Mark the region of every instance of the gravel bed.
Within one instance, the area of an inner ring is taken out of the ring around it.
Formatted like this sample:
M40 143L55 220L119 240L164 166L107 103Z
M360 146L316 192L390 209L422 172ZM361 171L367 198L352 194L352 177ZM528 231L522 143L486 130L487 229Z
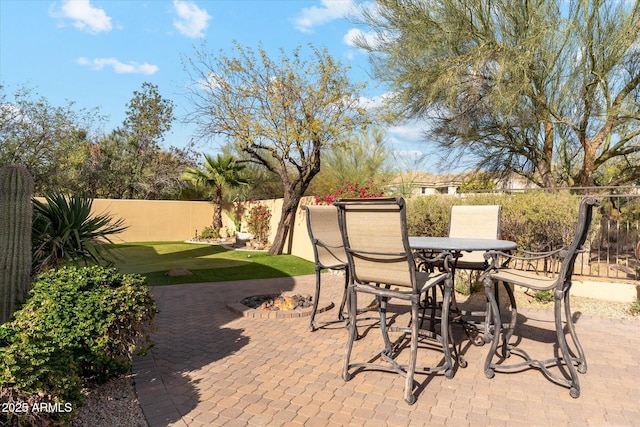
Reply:
M624 320L640 321L640 316L632 314L630 310L632 304L627 302L618 302L606 301L583 297L571 296L571 308L572 312L579 312L583 315L595 317ZM519 307L524 307L549 310L553 310L554 305L553 302L544 303L537 301L532 295L521 292L517 294L517 303Z
M132 375L126 375L118 378L114 378L99 386L84 391L85 395L84 405L77 410L77 414L72 424L73 427L149 427L136 396Z
M632 314L630 310L632 304L628 302L616 302L575 296L571 295L571 312L579 312L583 315L588 316L621 320L640 321L640 316ZM515 295L518 308L528 308L553 311L554 305L553 301L549 302L541 302L535 299L533 291L526 291L516 286ZM480 291L468 296L456 293L456 299L461 304L469 304L474 310L484 308L485 300L485 296L484 291ZM505 292L501 292L501 304L506 302Z

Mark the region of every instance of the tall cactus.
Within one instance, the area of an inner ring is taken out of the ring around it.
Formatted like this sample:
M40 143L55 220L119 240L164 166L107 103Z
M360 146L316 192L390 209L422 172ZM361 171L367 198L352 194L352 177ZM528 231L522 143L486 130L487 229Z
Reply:
M34 189L34 180L26 168L20 165L8 165L0 169L0 323L4 323L10 319L16 307L16 303L23 303L30 285L32 262L32 245L31 241L33 208L31 200Z

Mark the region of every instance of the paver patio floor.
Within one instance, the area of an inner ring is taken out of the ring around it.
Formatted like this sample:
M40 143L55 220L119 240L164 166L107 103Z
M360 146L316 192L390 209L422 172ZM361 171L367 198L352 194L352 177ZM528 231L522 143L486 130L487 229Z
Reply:
M285 291L313 294L315 275L291 278L154 287L153 292L160 311L156 319L157 330L153 335L154 346L147 355L134 357L135 387L149 426L261 426L296 425L314 426L353 425L380 426L433 425L519 425L534 426L565 425L621 426L640 425L640 322L604 319L582 316L577 320L577 330L587 356L588 372L581 376L581 397L572 400L566 388L556 385L534 369L514 374L498 373L489 381L482 371L488 346L477 347L465 340L460 343L469 367L457 370L453 379L447 379L441 374L416 376L419 392L416 404L409 407L403 399L404 380L397 374L368 371L358 373L347 383L340 376L347 331L339 323L310 333L308 317L288 319L255 319L242 317L224 305L251 295ZM546 357L554 352L552 312L522 309L520 315L526 317L521 346L532 354ZM365 338L356 342L353 361L375 357L381 341L377 330L371 329ZM340 303L344 279L324 273L322 299ZM438 360L438 352L421 350L417 360ZM335 308L319 315L318 320L332 320L338 315ZM464 337L457 324L457 337Z

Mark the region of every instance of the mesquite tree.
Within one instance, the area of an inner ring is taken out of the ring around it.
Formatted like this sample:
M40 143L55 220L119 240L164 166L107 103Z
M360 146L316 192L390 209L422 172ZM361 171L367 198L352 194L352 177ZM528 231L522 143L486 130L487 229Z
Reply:
M341 141L370 122L369 114L360 104L359 93L363 86L351 83L346 74L347 69L333 59L326 50L312 49L306 59L298 46L288 57L282 50L280 58L272 60L261 47L257 52L235 43L232 56L207 52L203 47L185 61L185 69L193 81L190 94L193 109L186 119L198 126L198 137L208 140L220 135L236 146L237 150L248 154L251 162L261 165L280 177L284 189L282 214L270 252L274 254L282 253L287 237L292 226L300 199L321 167L321 150Z

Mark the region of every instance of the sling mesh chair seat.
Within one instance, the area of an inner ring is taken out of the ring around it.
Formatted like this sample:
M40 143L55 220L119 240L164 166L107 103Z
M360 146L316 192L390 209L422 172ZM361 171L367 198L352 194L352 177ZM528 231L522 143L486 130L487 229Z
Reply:
M577 336L570 306L570 293L575 261L585 242L592 217L593 207L599 204L595 198L587 197L581 201L578 216L578 221L573 241L567 248L535 256L520 257L498 252L488 253L487 258L493 261L485 275L485 292L490 302L494 328L491 346L486 358L484 368L486 377L493 378L496 372L507 372L520 371L531 367L540 369L549 379L570 389L570 395L574 398L579 397L580 391L579 379L577 373L587 373L587 364L584 352ZM517 310L513 292L509 286L505 286L511 304L511 318L508 324L502 323L498 302L495 297L493 290L499 282L506 284L519 286L536 291L553 291L554 303L554 320L556 340L555 357L542 360L533 358L525 351L511 342L517 322ZM557 277L549 277L520 269L504 267L510 262L516 262L522 265L531 265L540 260L548 259L560 253L563 257ZM512 354L520 357L523 361L510 364L506 363ZM563 375L554 374L549 368L556 365ZM566 337L565 326L572 343L571 348ZM505 260L502 267L497 265L497 259ZM497 352L502 335L502 352Z
M416 271L414 258L407 238L405 204L402 198L386 198L382 199L346 199L336 201L350 272L347 301L350 319L355 319L358 295L362 293L375 296L378 301L379 324L384 346L377 360L353 364L350 359L355 341L359 338L354 320L348 323L349 333L342 373L344 381L351 380L351 369L368 369L399 373L405 377L404 400L411 405L417 400L414 391L414 374L442 371L448 379L454 374L450 345L452 341L448 312L453 283L450 272L435 273ZM444 301L438 333L420 330L419 310L421 296L440 284L444 285ZM419 340L432 339L445 355L437 367L416 369ZM408 327L389 327L387 316L388 302L392 298L410 303L410 321ZM407 344L407 335L410 347L408 363L403 365L396 360ZM392 344L389 331L401 333L401 337Z
M333 323L344 321L344 311L349 279L346 254L338 220L338 213L335 206L302 206L306 213L307 227L314 254L316 279L315 296L313 302L313 309L310 318L310 331L315 331L318 327ZM345 270L345 286L338 314L338 320L321 324L317 324L315 320L321 288L321 273L323 269Z
M501 205L453 205L450 211L450 219L448 236L454 238L500 239L501 213ZM461 269L483 271L488 267L487 263L482 252L469 252L461 254L463 255L454 261L455 269Z

